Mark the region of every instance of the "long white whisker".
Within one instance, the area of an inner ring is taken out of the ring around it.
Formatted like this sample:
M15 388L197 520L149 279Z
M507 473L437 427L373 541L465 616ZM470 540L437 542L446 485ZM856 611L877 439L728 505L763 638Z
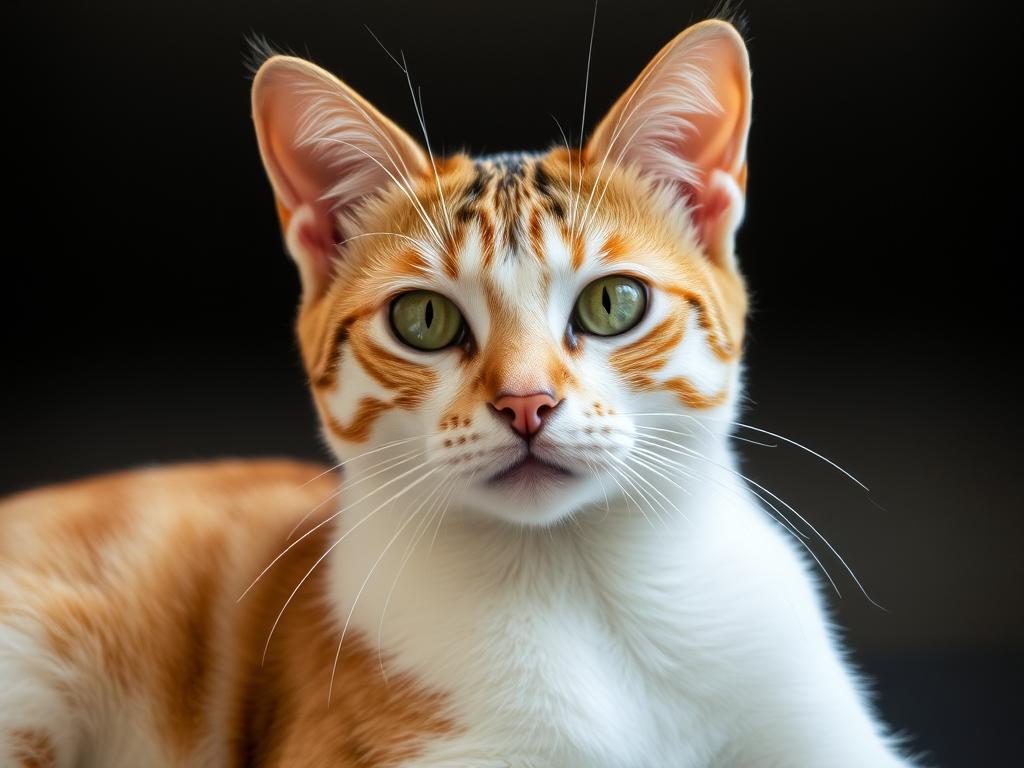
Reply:
M880 609L884 610L883 606L879 605L866 590L850 566L823 534L811 523L793 507L768 489L737 471L713 460L699 452L685 446L673 444L687 454L700 460L705 461L738 477L774 498L789 510L820 539L839 561L867 600ZM657 438L666 442L670 442L661 438Z
M585 209L589 211L589 204L596 189L597 182L602 176L607 160L612 148L615 144L621 131L632 117L638 107L646 100L646 96L630 111L626 120L622 120L633 99L640 91L647 80L659 67L668 54L667 50L662 52L656 60L651 64L646 72L631 91L618 116L599 168ZM582 182L580 188L582 193Z
M656 427L652 427L639 424L633 424L634 428L638 430L643 430L669 433L687 437L693 437L695 433L685 431ZM778 444L771 444L750 439L733 434L731 434L730 438L755 445L768 448L775 448Z
M769 490L737 471L716 462L694 450L669 440L651 435L649 439L637 438L638 441L661 450L666 450L681 455L702 460L722 469L754 486L757 490L750 491L789 523L788 518L769 501L762 496L758 491L759 490L769 495L802 520L804 519L789 503ZM794 532L798 533L801 537L806 538L804 534L794 527Z
M596 177L582 217L581 226L581 231L588 226L599 211L610 185L612 176L619 167L626 150L630 145L635 137L646 125L649 120L644 120L634 130L624 145L619 149L612 167L607 176L605 176L601 194L592 212L590 208L594 193L603 173L603 166ZM643 100L635 106L641 106Z
M419 93L419 102L417 102L417 94L414 90L404 51L401 54L403 66L415 110L423 135L441 203L450 240L454 243L454 234L451 219L439 177L427 129L422 103L422 92Z
M438 470L441 467L435 467L413 482L387 499L358 521L332 544L327 549L315 562L300 580L287 599L277 615L269 633L263 653L263 663L266 657L273 634L285 611L297 592L322 561L345 539L371 517L384 507L403 495Z
M631 452L627 456L627 460L632 460L659 476L687 495L692 497L692 492L688 489L682 486L677 482L666 474L662 472L652 463L648 460L649 456L642 459ZM685 471L683 474L689 476Z
M647 486L659 497L664 500L679 514L685 519L687 519L685 514L659 489L648 479L625 461L616 456L611 451L606 451L615 462L619 464L624 470L628 471ZM666 515L671 516L671 512L657 497L653 496L648 491L647 498L658 505Z
M419 543L429 529L432 522L435 510L439 508L439 503L442 499L443 491L451 481L456 469L452 467L444 478L427 493L416 509L417 512L433 499L428 510L421 518L403 554L398 570L384 601L379 622L377 638L378 652L378 663L383 679L387 684L387 673L383 662L382 645L384 620L392 597L402 573Z
M363 118L365 125L371 128L377 136L376 143L396 172L402 176L404 183L400 182L379 162L372 158L412 201L414 205L418 205L418 199L413 199L415 195L411 185L409 169L402 154L399 150L390 134L384 131L377 121L370 116L361 104L357 101L347 92L340 92L352 108L354 108ZM327 140L328 136L312 136L308 141L315 142ZM423 213L420 214L428 228L432 226ZM389 151L381 139L394 151ZM309 92L317 93L317 89L313 89ZM333 91L327 97L336 95ZM437 247L442 247L439 241ZM419 206L421 213L423 206ZM394 155L398 157L397 163Z
M768 430L757 427L736 421L731 421L701 417L710 420L730 423L742 428L748 429L775 438L800 449L824 462L843 474L866 491L871 491L865 484L844 468L832 460L808 447L794 440ZM690 415L690 418L697 420L695 416Z
M319 523L287 545L260 573L239 597L236 602L240 602L272 567L293 548L317 530L330 522L346 511L352 508L371 496L412 473L430 464L428 460L383 483L365 495L357 501L343 507ZM364 517L360 524L368 518Z
M733 487L712 476L700 473L693 467L663 456L655 452L639 446L634 446L634 450L642 454L647 458L664 466L679 469L690 478L695 479L702 477L710 480L737 498L744 499ZM803 539L808 539L807 535L796 527L782 511L755 489L750 488L749 491L772 510L788 531ZM664 446L651 442L639 440L645 444L664 450Z
M356 593L345 621L339 642L335 665L343 643L353 615L360 599L374 572L394 543L417 516L422 507L422 503L416 510L409 514L386 544L381 552L371 566L367 574Z
M841 598L841 593L833 578L818 556L810 547L806 540L806 535L794 526L785 515L756 491L751 491L758 498L774 510L778 516L768 515L771 520L786 532L797 536L796 540L809 554L821 570L837 595ZM665 458L643 448L634 447L634 450L646 455L652 460L657 460L670 465L682 468L686 466L674 460ZM734 489L713 477L702 473L692 476L710 480L724 488L737 498L743 498Z
M446 494L441 506L437 524L432 537L430 545L428 549L428 554L432 553L439 534L444 522L444 518L448 510L455 491L455 484L453 483ZM472 473L464 486L464 488L469 486L475 478L480 468L476 468Z
M580 145L583 146L586 123L586 114L593 46L596 29L596 20L598 5L597 0L595 0L593 13L588 52L582 112L580 134ZM583 174L582 163L582 151L580 157L580 196L582 193L582 178ZM578 206L579 195L573 207L573 215L572 220L575 220L575 213ZM571 228L570 232L575 232Z
M553 115L551 115L557 126L561 135L567 151L568 167L569 171L568 182L568 191L567 200L571 203L568 208L569 220L569 231L572 232L574 228L575 206L573 203L573 167L570 144L565 132L557 118Z
M690 420L707 430L706 425L700 424L702 420L731 425L757 432L775 438L800 449L819 459L840 472L866 491L870 491L869 487L840 465L825 456L802 444L792 439L768 430L733 420L704 416L698 417L692 414L665 412L641 412L637 413L620 414L624 416L647 417L662 417L685 418Z
M304 483L301 487L304 487L326 475L346 465L354 462L366 456L374 454L395 446L402 445L415 440L428 438L437 434L433 432L405 438L386 443L374 449L366 451L353 457L344 460L322 472Z
M335 244L340 247L351 241L367 237L376 236L391 236L406 240L417 246L422 252L427 253L430 251L429 245L421 240L401 233L389 232L365 232L348 237Z
M634 498L617 479L616 474L626 479L619 470L613 466L609 466L609 469L613 472L609 473L610 480L611 478L620 489L626 498L631 501L640 513L647 521L650 526L654 529L654 524Z
M444 239L428 215L422 204L409 187L404 186L381 162L363 149L352 143L332 137L321 137L316 141L342 144L362 154L378 166L406 196L416 209L421 219L431 232L436 245L440 250L444 250Z
M385 472L389 471L428 452L428 449L415 449L398 456L384 459L369 466L362 471L366 472L386 464L385 468L367 475L362 475L352 482L343 482L335 492L308 511L302 518L288 533L286 541L290 540L294 534L309 518L313 514L332 499L365 481Z

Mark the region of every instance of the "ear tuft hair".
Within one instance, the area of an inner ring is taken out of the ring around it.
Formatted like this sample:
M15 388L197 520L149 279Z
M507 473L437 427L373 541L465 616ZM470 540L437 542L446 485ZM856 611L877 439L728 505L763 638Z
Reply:
M242 54L242 60L249 80L254 79L261 66L275 56L299 57L299 54L289 47L283 46L272 42L264 35L251 30L248 34L243 37L244 47ZM307 51L306 59L310 58Z
M750 29L749 17L746 11L740 8L742 0L719 0L712 9L708 18L724 22L734 27L744 41L749 39Z

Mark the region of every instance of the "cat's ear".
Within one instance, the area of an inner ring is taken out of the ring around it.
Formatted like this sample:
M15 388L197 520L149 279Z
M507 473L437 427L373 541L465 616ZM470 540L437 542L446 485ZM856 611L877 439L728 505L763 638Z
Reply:
M412 138L336 77L303 59L287 56L273 56L258 69L252 88L253 115L261 155L275 194L286 244L300 269L305 301L318 297L329 284L340 241L354 234L345 230L351 226L351 214L365 199L397 181L405 183L425 174L429 166L423 150Z
M750 72L747 51L742 38L732 25L716 19L695 25L677 36L658 53L596 128L585 149L585 160L599 170L603 163L609 171L616 163L635 166L646 176L671 186L687 200L701 241L709 258L725 266L732 266L735 232L743 215L746 175L746 148L751 112Z

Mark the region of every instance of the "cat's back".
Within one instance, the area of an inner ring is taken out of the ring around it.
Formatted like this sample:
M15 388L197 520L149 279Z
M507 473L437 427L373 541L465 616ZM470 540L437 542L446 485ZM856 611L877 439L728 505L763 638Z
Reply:
M106 719L117 732L96 735L108 743L121 742L136 761L177 744L183 755L205 751L217 699L231 665L233 639L244 616L237 607L238 597L287 542L290 530L337 491L338 478L317 465L287 461L220 461L123 472L20 493L0 503L0 677L45 682L66 698L70 693L84 712L116 700L119 711ZM19 702L41 702L38 690L0 692L0 721L18 715ZM25 744L38 744L37 734L25 733ZM152 765L167 764L153 755Z
M0 500L0 579L19 573L81 585L106 583L124 567L159 570L165 556L181 566L208 562L211 557L222 560L228 545L240 535L249 546L277 537L282 526L292 526L337 489L337 478L318 465L288 460L229 460L167 466L119 472L26 491Z

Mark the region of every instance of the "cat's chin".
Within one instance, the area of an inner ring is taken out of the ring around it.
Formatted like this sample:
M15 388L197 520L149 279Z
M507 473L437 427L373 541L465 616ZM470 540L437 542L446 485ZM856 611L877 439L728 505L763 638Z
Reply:
M465 492L464 504L478 514L519 525L542 526L556 524L592 501L595 492L591 478L534 457L527 458L476 484Z
M575 478L574 473L569 469L531 454L528 454L512 465L498 472L487 479L487 485L515 494L532 494L548 488L553 485L569 482Z

